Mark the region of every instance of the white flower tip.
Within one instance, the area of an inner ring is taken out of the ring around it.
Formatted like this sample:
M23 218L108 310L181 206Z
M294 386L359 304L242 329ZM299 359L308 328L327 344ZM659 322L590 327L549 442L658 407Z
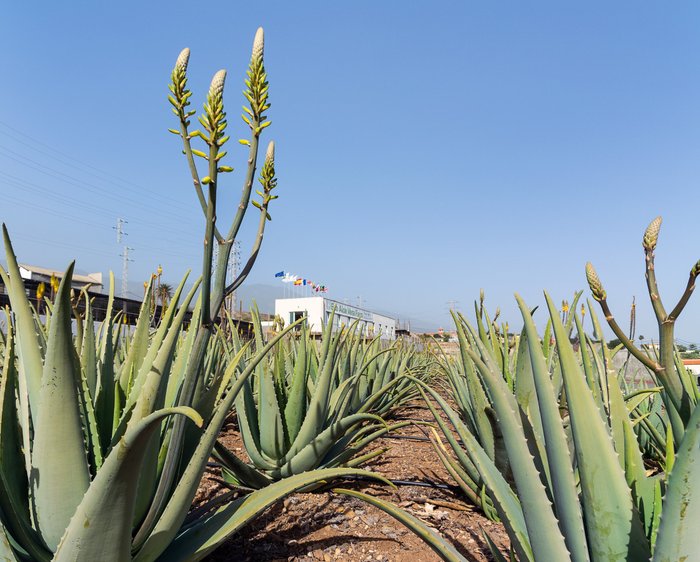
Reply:
M264 49L264 31L262 27L259 27L256 32L253 44L252 53L252 58L255 59L262 58Z
M180 53L176 61L175 68L183 71L187 69L190 53L190 48L184 48Z
M210 96L214 97L219 94L221 94L223 90L226 77L226 70L222 69L217 72L212 79L210 87Z

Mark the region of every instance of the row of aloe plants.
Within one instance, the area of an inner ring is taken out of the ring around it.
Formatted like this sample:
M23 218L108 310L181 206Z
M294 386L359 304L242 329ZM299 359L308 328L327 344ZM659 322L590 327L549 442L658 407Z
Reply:
M201 117L202 130L190 131L190 119L197 113L189 109L191 93L187 88L188 49L181 53L172 72L169 98L180 127L171 131L180 137L195 189L206 218L202 277L186 292L184 278L157 329L152 331L148 290L133 335L122 327L119 313L113 313L113 281L106 320L95 330L89 295L83 292L85 315L76 317L71 292L72 264L63 277L55 299L41 316L29 303L7 231L3 228L7 265L0 273L11 302L1 343L0 420L0 558L14 560L197 560L205 555L270 504L297 489L341 476L372 474L347 467L310 471L288 476L240 499L226 498L188 518L188 512L222 426L255 369L295 324L249 353L244 345L224 365L217 357L216 318L224 298L244 281L256 261L275 194L274 144L270 143L259 177L261 201L251 201L261 133L267 128L268 84L263 61L263 29L256 34L246 80L244 118L251 138L240 141L249 151L240 204L225 235L217 226L217 190L222 175L233 170L224 164L227 122L223 104L225 70L215 73ZM239 277L227 284L225 275L231 248L251 202L259 211L258 232L250 255ZM195 311L189 329L183 328L188 306L195 302ZM199 175L197 160L205 161L206 175ZM203 141L206 150L194 149L192 141ZM213 244L220 248L214 264Z
M404 422L389 424L385 421L398 408L417 395L415 387L406 374L410 373L424 380L430 371L430 358L403 344L388 345L377 337L369 341L356 332L358 324L332 332L333 318L332 313L319 342L309 333L305 324L301 326L297 336L284 339L265 360L259 363L253 375L245 382L236 402L236 414L243 442L250 464L244 464L221 444L217 444L216 457L222 466L224 479L233 484L253 488L263 487L279 479L319 467L359 466L381 454L381 448L360 456L356 456L378 438L410 423ZM254 311L255 337L253 354L265 344L258 314ZM232 357L241 346L235 337L228 353Z
M542 338L536 330L531 309L516 295L524 326L519 337L509 337L504 326L498 328L478 306L476 328L460 315L455 315L461 356L456 362L445 359L443 364L457 411L434 388L417 381L441 431L432 433L436 452L467 496L490 516L502 520L511 540L512 555L520 560L690 560L697 554L697 534L693 526L700 514L695 490L700 480L700 411L697 386L672 348L638 350L618 326L610 312L601 282L588 264L587 275L593 295L622 345L611 351L604 343L603 330L590 303L587 309L593 325L593 336L584 333L582 318L575 310L580 295L576 295L569 313L562 314L546 292L547 327ZM699 266L693 266L686 290L671 314L665 314L653 274L653 256L661 220L657 218L646 231L644 240L648 285L665 347L672 343L672 326L692 293ZM647 366L658 387L631 389L612 366L612 355L625 348ZM494 558L504 559L494 547Z

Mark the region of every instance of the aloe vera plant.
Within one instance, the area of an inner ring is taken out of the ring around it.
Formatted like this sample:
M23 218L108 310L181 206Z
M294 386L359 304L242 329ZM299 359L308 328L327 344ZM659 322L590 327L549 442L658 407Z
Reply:
M591 308L590 313L596 331L593 339L583 333L581 319L573 312L571 320L578 334L579 348L574 352L569 330L549 296L545 294L564 395L557 388L547 345L538 335L529 309L518 296L524 327L518 348L530 364L530 370L519 373L531 382L534 392L527 403L519 399L498 361L496 353L463 318L459 318L461 351L472 363L476 382L482 387L486 408L494 408L492 417L501 434L510 472L506 475L485 443L480 443L471 418L461 418L434 389L420 385L443 435L435 434L435 443L443 462L462 487L474 491L474 485L483 486L482 500L488 499L507 529L514 550L519 560L650 560L679 560L693 552L691 521L697 506L689 486L700 477L698 439L700 409L695 409L680 445L666 462L667 473L648 473L634 427L640 423L633 414L644 401L664 389L651 389L625 397L615 371L611 367L611 351L601 342L602 330ZM437 408L446 414L449 424L438 415ZM448 442L451 455L442 442Z
M222 466L224 478L231 483L258 489L280 479L319 467L358 466L383 453L381 449L356 457L368 445L388 432L405 426L407 422L389 425L374 412L376 408L385 413L410 394L412 383L399 375L412 357L412 353L400 354L393 348L382 348L378 339L365 346L362 337L354 334L352 328L332 333L332 316L324 330L320 345L313 340L303 324L298 339L289 338L265 361L259 363L254 376L245 383L236 403L236 410L244 445L252 464L244 464L221 444L217 444L216 457ZM258 313L253 311L257 349L264 345Z
M664 391L661 395L669 420L675 444L679 446L684 434L684 430L700 398L700 391L689 372L683 367L675 350L674 343L675 323L687 304L695 288L696 279L700 272L700 260L691 268L686 288L676 304L670 312L666 311L658 286L655 268L655 253L662 221L661 217L657 217L648 226L643 237L642 244L645 255L645 271L648 293L657 322L659 333L659 352L657 357L652 356L635 346L616 321L607 302L607 295L596 271L591 263L586 264L586 274L593 297L600 305L606 320L616 336L630 353L649 369Z
M120 314L113 312L114 282L111 278L107 319L95 330L89 296L83 291L85 314L76 316L76 301L71 300L72 264L56 288L55 302L48 301L43 318L30 306L7 231L3 228L8 270L0 269L11 303L2 340L0 388L0 558L11 560L196 560L202 558L228 536L275 501L297 489L345 475L372 475L350 468L311 471L271 485L240 500L226 499L206 504L195 519L185 519L222 426L246 380L294 324L246 357L245 366L238 368L247 348L243 348L222 367L211 339L222 298L245 279L259 251L275 182L274 147L270 146L260 175L261 195L258 235L247 265L231 286L224 286L228 253L247 209L255 173L258 138L267 124L267 81L262 60L262 33L259 29L254 42L245 95L249 105L245 119L251 130L249 163L240 206L225 240L216 229L216 191L219 175L231 170L222 164L226 125L222 99L225 74L222 70L213 79L201 121L206 132L187 132L191 115L185 74L190 51L182 51L172 75L171 96L196 189L207 215L203 275L185 295L183 278L157 328L151 331L151 291L147 291L133 335L121 327ZM209 175L199 180L192 156L202 157L209 163ZM194 320L185 331L184 316L198 289ZM223 247L212 278L212 245L216 240ZM189 146L195 136L209 146L209 156ZM208 198L204 198L200 186L208 185ZM190 427L178 421L190 419Z

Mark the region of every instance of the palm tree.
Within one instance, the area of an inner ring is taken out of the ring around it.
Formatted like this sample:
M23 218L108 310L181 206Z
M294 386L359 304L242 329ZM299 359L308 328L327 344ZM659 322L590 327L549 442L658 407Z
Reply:
M164 313L173 295L173 286L167 283L162 283L157 286L156 292L156 299L160 301L161 309L161 314Z

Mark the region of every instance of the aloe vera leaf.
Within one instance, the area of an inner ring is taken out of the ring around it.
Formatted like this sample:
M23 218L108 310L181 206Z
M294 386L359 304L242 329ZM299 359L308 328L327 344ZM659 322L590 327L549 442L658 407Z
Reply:
M449 561L467 561L449 542L427 526L426 524L410 514L398 508L392 504L375 497L353 490L336 488L332 491L360 499L380 509L400 522L418 536L434 551L444 560Z
M546 360L539 343L536 328L528 307L516 293L516 299L524 321L524 331L527 335L534 387L539 408L542 429L546 444L549 473L552 484L552 491L557 517L568 548L573 561L585 561L589 559L582 514L570 459L570 453L551 379L547 371Z
M653 562L666 562L697 559L698 551L700 546L697 523L700 518L700 502L697 497L700 489L700 406L696 406L688 423L684 437L679 446L672 470L668 478L660 522L654 552Z
M119 381L121 389L125 394L128 391L136 374L139 370L148 350L149 344L149 335L151 319L150 314L152 302L152 291L149 284L145 292L144 298L140 308L135 330L130 342L129 352L125 361L121 366L119 374Z
M186 309L200 284L199 278L188 293L182 305L178 309L178 304L186 282L190 272L187 272L181 281L174 294L171 303L162 319L158 328L152 337L146 354L130 386L124 411L132 410L132 406L139 404L138 408L144 408L144 417L152 412L144 402L154 400L153 379L157 381L156 388L160 387L159 383L162 379L162 373L154 372L153 369L160 354L161 360L161 368L169 365L172 358L172 351L179 335L179 327L184 321ZM151 382L147 392L142 391L149 378ZM148 398L144 399L144 393Z
M14 551L11 545L6 531L4 525L0 522L0 560L5 560L9 562L17 560L19 562L15 555Z
M470 412L473 419L479 441L491 459L495 459L495 439L492 426L485 412L489 402L483 387L475 371L473 363L466 351L469 347L465 330L466 320L460 315L454 319L457 330L461 358L464 375L469 393L468 395L472 406Z
M72 336L70 294L73 263L65 273L59 287L49 337L40 391L38 416L34 426L34 433L31 484L38 526L49 548L54 550L90 483L90 476L84 444L84 438L77 386L80 382L80 369Z
M159 517L151 522L146 521L139 530L134 540L136 546L139 550L133 562L155 560L175 537L186 516L209 457L214 447L217 436L240 390L255 368L289 331L293 330L303 319L290 325L274 337L259 351L251 358L246 367L223 400L217 407L212 418L201 437L182 474Z
M340 478L357 476L374 478L386 482L380 476L364 470L345 468L335 468L333 469L320 469L299 475L277 482L234 501L221 508L212 516L189 527L175 538L159 559L171 562L187 562L200 560L212 551L226 539L270 506L290 494L311 484Z
M494 370L498 366L492 363L489 367L472 351L468 350L489 390L504 440L528 531L533 554L536 560L566 560L570 558L565 541L545 490L530 453L518 411L517 402L500 373ZM477 340L481 352L483 345ZM488 355L483 355L488 361Z
M114 365L113 328L112 320L115 284L114 275L110 271L110 285L106 315L103 325L103 331L99 348L99 360L98 365L97 388L95 396L95 407L96 417L99 433L99 441L105 454L111 441L114 428L115 399L114 384L115 380Z
M3 362L3 367L0 373L0 511L6 532L12 537L36 560L47 561L51 559L51 554L40 535L32 527L29 511L28 484L24 464L18 461L23 458L21 435L19 431L19 421L17 417L15 391L18 376L15 368L14 337L12 325L8 323Z
M213 455L222 465L222 470L232 472L236 477L247 485L254 488L261 488L270 484L274 481L265 474L244 462L217 440Z
M321 371L317 380L314 391L307 409L307 413L297 436L284 456L279 461L280 466L287 462L306 446L310 441L316 437L323 427L327 416L328 406L332 389L334 369L336 363L334 359L340 340L340 335L336 334L328 347Z
M630 492L605 423L602 419L578 364L566 332L558 316L558 312L549 295L545 293L556 340L569 407L569 412L581 484L583 508L590 554L593 560L647 560L650 556L650 549Z
M259 445L261 452L272 458L280 458L284 452L284 430L281 410L278 402L273 373L267 367L266 362L260 362L256 370L257 398L257 419L259 434ZM257 307L255 305L251 312L256 348L258 350L262 349L264 344L262 327Z
M653 387L655 388L642 389L632 392L624 397L624 398L628 411L632 412L646 400L658 394L662 389L662 387Z
M142 379L143 383L132 395L138 393L138 397L133 407L131 415L126 427L127 431L156 410L163 406L167 386L167 379L169 374L178 337L189 305L200 283L196 281L181 305L174 319L168 317L177 307L181 288L184 284L184 279L180 288L174 296L170 306L161 323L168 325L168 330L151 364L149 365L151 355L149 354L142 364L142 370L148 367L148 374ZM135 518L140 521L146 513L156 486L158 471L158 457L160 450L160 436L154 434L146 450L141 472L135 510Z
M274 460L264 455L260 447L260 440L258 426L256 405L250 382L246 381L236 399L236 413L238 418L240 431L244 444L246 450L252 462L258 469L269 470L278 468L279 459Z
M186 416L200 426L203 419L192 409L185 406L160 410L151 414L129 429L107 458L72 517L54 557L55 562L69 561L73 562L103 560L129 560L131 556L131 543L132 523L140 472L150 438L161 428L161 421L168 416L177 414Z
M258 367L257 373L258 383L258 404L260 447L261 452L272 458L280 458L284 453L285 437L282 416L278 402L272 374L266 367L262 361Z
M86 292L84 292L85 306L85 327L83 333L81 352L81 365L85 378L91 399L95 398L97 386L97 357L96 344L93 315L91 301Z
M33 316L21 277L13 248L5 225L2 226L8 271L0 267L0 275L7 289L11 307L15 317L16 327L17 350L20 392L21 417L26 450L29 451L29 421L30 411L34 413L39 410L39 397L44 359L41 352L42 347L39 340L34 316ZM24 398L26 394L28 403Z
M531 547L528 530L520 502L510 486L506 481L491 459L469 431L454 411L436 391L418 380L414 379L418 384L425 401L463 467L468 468L471 463L476 470L480 479L488 489L500 518L504 524L521 560L535 560ZM425 395L424 391L429 393L446 415L464 444L468 457L459 445L434 407Z
M384 424L382 419L372 414L354 414L334 423L309 442L305 447L277 470L271 472L270 476L275 479L283 478L315 468L336 441L354 426L365 421L374 420Z
M179 347L168 381L168 385L166 391L165 404L169 406L175 403L177 392L180 386L186 370L199 325L199 312L201 305L201 293L197 299L191 317L191 322L184 340ZM207 416L203 415L206 421Z

